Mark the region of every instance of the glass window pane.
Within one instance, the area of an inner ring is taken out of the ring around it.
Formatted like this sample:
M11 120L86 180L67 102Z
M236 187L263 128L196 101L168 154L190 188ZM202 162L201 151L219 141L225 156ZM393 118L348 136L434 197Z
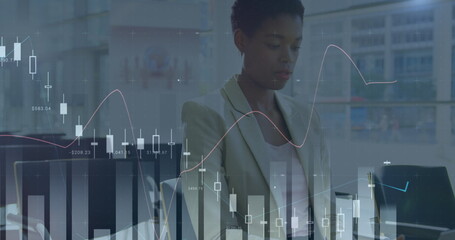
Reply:
M431 107L370 107L366 106L364 107L351 107L351 139L356 140L389 143L397 142L398 143L435 143L435 108Z

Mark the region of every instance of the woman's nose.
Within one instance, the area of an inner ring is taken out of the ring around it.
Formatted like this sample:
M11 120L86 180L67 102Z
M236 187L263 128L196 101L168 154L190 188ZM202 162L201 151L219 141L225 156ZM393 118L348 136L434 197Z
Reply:
M292 62L294 57L293 56L292 49L290 47L286 47L286 49L285 47L281 53L280 60L282 62Z

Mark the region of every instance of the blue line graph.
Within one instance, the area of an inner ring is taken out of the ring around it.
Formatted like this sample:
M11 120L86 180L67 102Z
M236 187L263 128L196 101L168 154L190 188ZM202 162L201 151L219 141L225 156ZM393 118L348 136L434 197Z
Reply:
M407 192L409 184L409 180L408 182L407 180L406 185L404 189L392 186L385 184L378 183L380 184L378 185L380 185L390 188L400 191L405 192Z
M368 179L364 178L360 178L335 186L331 187L331 188L312 195L313 197L335 190L360 181L368 181ZM393 186L385 184L380 183L376 183L376 184L396 190L406 193L408 189L410 182L411 181L406 181L406 183L405 188L400 188ZM310 196L306 197L308 198L293 200L294 201L290 204L292 205L287 204L280 206L276 209L271 210L267 213L271 213L277 211L278 209L282 209L305 200L309 198ZM214 194L216 194L216 192L211 186L204 183L205 187ZM229 200L221 197L220 199L226 204L229 204ZM253 219L257 218L261 218L264 214L260 214L257 216L253 217ZM244 216L242 216L236 212L235 214L239 217L244 218Z

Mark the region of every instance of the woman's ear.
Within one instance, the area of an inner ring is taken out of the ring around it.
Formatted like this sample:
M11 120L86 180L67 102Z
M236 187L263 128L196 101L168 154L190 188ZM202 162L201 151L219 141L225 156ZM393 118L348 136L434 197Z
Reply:
M234 32L234 42L238 50L240 51L241 55L243 55L244 54L247 42L247 38L245 34L239 29L236 29Z

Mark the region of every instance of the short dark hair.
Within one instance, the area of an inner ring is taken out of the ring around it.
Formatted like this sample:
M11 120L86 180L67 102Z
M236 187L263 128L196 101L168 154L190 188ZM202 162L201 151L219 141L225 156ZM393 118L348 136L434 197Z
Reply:
M273 18L283 14L288 14L300 17L303 22L304 7L300 0L236 0L232 7L231 22L233 31L239 29L244 32L247 36L251 37L261 26L264 21L269 18Z

